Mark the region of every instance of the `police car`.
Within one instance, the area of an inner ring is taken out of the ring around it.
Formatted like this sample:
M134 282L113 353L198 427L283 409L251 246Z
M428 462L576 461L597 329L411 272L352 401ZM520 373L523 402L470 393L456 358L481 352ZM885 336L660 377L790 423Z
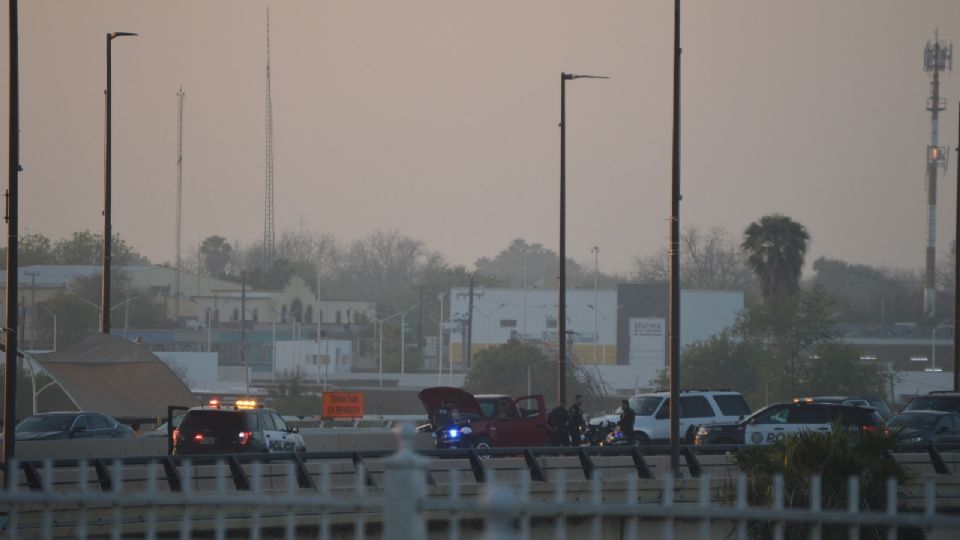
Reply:
M816 402L809 400L794 400L794 403L784 403L771 405L736 423L720 423L701 426L697 431L694 444L734 444L763 445L775 443L788 435L806 430L826 433L831 431L835 422L853 431L871 431L881 428L884 424L883 419L874 408L852 405Z
M290 452L306 452L306 445L297 428L289 428L280 416L273 410L264 408L254 400L238 400L232 405L221 404L219 400L213 399L205 406L189 409L173 433L173 453L179 455L202 454Z

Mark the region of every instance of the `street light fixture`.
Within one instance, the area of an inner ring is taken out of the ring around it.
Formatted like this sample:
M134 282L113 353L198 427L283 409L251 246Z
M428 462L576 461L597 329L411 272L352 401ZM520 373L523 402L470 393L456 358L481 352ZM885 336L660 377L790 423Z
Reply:
M111 225L111 162L111 147L112 143L111 128L111 93L112 85L111 44L112 40L119 37L136 36L136 33L124 32L106 33L106 79L105 102L105 139L104 162L104 233L101 305L110 306L110 275L112 234ZM110 334L110 310L101 310L101 333Z
M565 378L567 349L565 341L566 331L566 273L565 269L566 257L566 218L565 214L566 198L566 148L565 133L566 129L565 114L565 81L583 78L594 79L609 79L605 76L569 74L561 72L561 119L560 123L561 135L560 164L560 195L559 270L558 339L559 346L558 355L558 402L565 403L566 382Z

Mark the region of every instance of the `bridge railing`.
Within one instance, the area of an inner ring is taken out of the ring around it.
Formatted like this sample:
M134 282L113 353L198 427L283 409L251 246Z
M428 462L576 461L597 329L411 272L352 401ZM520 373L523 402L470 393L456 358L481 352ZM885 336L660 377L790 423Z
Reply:
M849 480L850 505L842 509L825 509L817 494L806 508L785 507L783 479L773 479L774 504L758 508L748 504L748 477L691 463L708 458L708 453L688 453L684 478L675 478L663 464L648 463L664 457L626 447L547 449L413 451L407 438L396 453L381 452L324 454L324 459L298 455L176 456L140 459L10 463L17 479L0 492L0 522L3 538L157 537L202 535L251 537L342 537L425 538L428 529L440 537L528 538L535 529L551 529L556 538L722 537L731 532L744 539L760 524L770 524L776 539L789 527L805 525L816 539L825 527L841 527L852 534L868 527L880 528L887 537L896 538L896 527L908 526L960 537L960 517L956 515L960 477L935 473L908 487L887 482L887 508L868 510L859 507L859 483L855 477ZM811 493L820 494L820 478L812 477Z

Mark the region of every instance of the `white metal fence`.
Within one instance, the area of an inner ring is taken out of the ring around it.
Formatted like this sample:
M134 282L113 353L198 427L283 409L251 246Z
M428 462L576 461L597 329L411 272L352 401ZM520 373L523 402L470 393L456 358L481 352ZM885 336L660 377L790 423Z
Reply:
M384 469L376 472L382 482L370 482L369 470L340 467L335 463L323 463L306 484L293 462L274 464L254 462L249 465L249 490L230 484L229 462L208 466L184 464L178 469L180 490L171 490L157 464L128 471L119 460L110 464L109 486L84 463L66 475L47 462L39 471L41 481L32 488L23 480L0 492L0 516L4 538L358 538L414 539L425 538L560 538L746 538L761 535L777 539L792 537L791 527L806 525L810 539L833 535L839 526L847 538L870 537L898 538L898 527L915 527L931 538L960 538L960 513L960 484L956 476L941 477L903 489L893 479L886 484L887 507L874 512L860 509L858 480L851 477L848 487L849 500L846 509L822 509L819 477L810 478L810 508L786 508L783 478L773 479L774 504L768 508L748 505L746 476L680 479L664 474L657 480L643 480L634 475L604 478L599 469L588 479L572 478L562 468L553 472L550 482L532 482L528 471L497 471L491 463L484 483L469 483L459 471L427 475L427 460L403 443L399 451L384 461Z

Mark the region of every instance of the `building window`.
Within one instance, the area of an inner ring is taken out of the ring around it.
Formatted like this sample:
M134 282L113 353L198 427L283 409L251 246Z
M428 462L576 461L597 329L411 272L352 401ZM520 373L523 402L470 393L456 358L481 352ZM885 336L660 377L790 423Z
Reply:
M231 320L232 321L239 321L240 319L239 314L239 310L238 308L234 308L232 313Z
M500 320L500 327L503 328L516 328L517 324L517 320Z
M307 324L312 324L313 322L313 307L311 306L307 306L305 312L304 318L304 322Z
M324 321L324 312L318 308L317 313L317 322L319 323L323 323Z
M335 315L335 321L337 324L341 324L342 322L342 314L340 310L338 310Z
M255 307L252 311L252 319L254 323L257 323L258 321L258 309L256 308Z

